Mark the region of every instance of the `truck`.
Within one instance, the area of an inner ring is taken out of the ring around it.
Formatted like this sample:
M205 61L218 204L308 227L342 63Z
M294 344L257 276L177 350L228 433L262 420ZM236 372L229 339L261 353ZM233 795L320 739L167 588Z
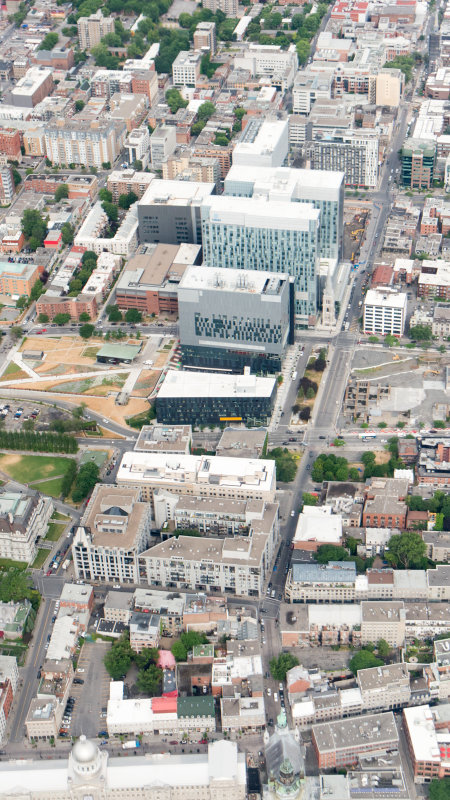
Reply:
M63 564L62 567L63 570L67 570L68 567L70 563L70 559L66 559Z
M122 748L125 750L128 749L132 749L139 748L141 743L137 740L130 740L128 741L127 741L122 744Z

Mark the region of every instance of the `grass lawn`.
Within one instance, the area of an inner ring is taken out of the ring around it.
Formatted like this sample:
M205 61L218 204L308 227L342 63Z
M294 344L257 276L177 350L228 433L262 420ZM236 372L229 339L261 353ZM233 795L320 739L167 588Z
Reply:
M44 549L38 549L38 551L35 559L31 566L32 569L38 569L42 567L48 557L50 557L51 551Z
M94 462L100 469L108 457L108 450L86 450L82 455L80 461L80 466L90 462Z
M61 494L62 488L62 482L63 478L60 477L40 482L40 483L32 487L37 489L44 494L48 495L55 498L59 498Z
M23 483L32 483L36 481L41 481L65 474L72 459L65 457L10 454L0 456L0 469L12 477L13 479ZM35 487L33 488L40 488L40 484ZM44 492L44 484L42 484L42 489Z
M67 522L70 520L70 517L59 512L55 510L52 516L51 521L57 520L61 520Z
M0 570L7 570L11 568L19 569L23 570L27 568L27 564L25 562L17 561L5 558L0 558Z
M95 358L97 354L97 353L100 349L100 346L91 346L85 348L82 353L82 356L85 357Z
M58 541L62 534L65 529L66 525L61 523L59 524L54 522L50 522L48 527L48 531L45 537L45 539L56 542Z

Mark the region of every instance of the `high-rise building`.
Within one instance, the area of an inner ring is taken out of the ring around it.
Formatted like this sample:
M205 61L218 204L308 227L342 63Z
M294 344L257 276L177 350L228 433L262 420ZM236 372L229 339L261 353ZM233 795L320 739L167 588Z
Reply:
M0 205L11 205L14 195L14 182L11 167L5 166L0 168Z
M436 142L431 140L411 139L406 140L402 149L402 179L403 185L413 189L417 189L430 188L433 182L436 153Z
M215 190L215 184L172 180L153 180L138 204L139 236L140 242L177 244L186 243L201 243L202 238L200 208L203 200L211 195Z
M209 9L214 13L219 10L226 14L227 17L238 17L238 0L204 0L203 8Z
M216 51L216 26L215 22L203 21L198 24L194 34L194 49L199 51L208 52L213 56Z
M341 251L343 228L344 184L344 173L340 172L298 169L292 168L270 168L238 165L236 168L233 164L223 184L225 195L248 197L260 196L274 202L301 203L311 204L320 211L319 230L319 254L320 258L339 259Z
M202 54L190 51L180 51L172 65L172 75L174 85L189 86L196 86L200 75L200 65Z
M171 125L161 125L150 135L150 154L152 167L156 170L161 170L164 159L172 155L175 150L177 145L176 132L176 127Z
M295 305L296 325L306 325L309 317L316 314L318 297L317 267L319 252L318 238L319 234L320 211L309 204L296 204L261 196L237 198L231 202L229 197L222 195L205 198L201 206L202 236L204 262L207 266L240 269L254 269L274 272L287 273L295 278Z
M7 156L8 159L20 161L22 160L20 136L20 131L13 128L0 128L0 153Z
M97 120L89 125L65 119L61 119L47 125L45 131L45 142L47 158L55 164L79 164L89 167L101 168L103 163L108 162L112 164L119 154L125 141L126 127L123 123L107 121L102 122Z
M100 43L101 39L109 33L114 33L115 29L114 21L113 17L105 17L100 10L92 14L88 17L81 17L77 23L80 48L82 50L90 49Z
M372 289L367 292L364 303L364 319L363 328L364 332L372 334L402 336L403 334L406 321L407 299L406 293L400 293L388 288L381 290Z
M350 130L345 132L335 131L314 140L306 145L311 164L311 168L315 170L337 170L345 173L345 185L350 186L376 188L378 180L379 136L376 131L368 130Z
M147 167L148 163L149 148L150 142L150 134L146 125L142 125L141 127L133 129L129 134L125 143L124 148L127 155L127 161L131 166L136 161L140 161L143 168Z
M376 77L375 89L376 91L376 105L385 106L395 108L399 106L405 81L403 73L400 69L392 69L386 68L379 71Z
M213 269L201 266L191 266L185 271L178 288L179 331L183 366L242 373L247 365L256 373L279 372L287 345L293 342L294 332L293 299L293 279L281 274L251 270Z

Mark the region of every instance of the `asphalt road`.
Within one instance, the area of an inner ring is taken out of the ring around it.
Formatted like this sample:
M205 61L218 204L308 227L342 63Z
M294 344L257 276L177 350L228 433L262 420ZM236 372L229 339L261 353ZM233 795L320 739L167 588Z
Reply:
M25 721L31 701L36 695L39 681L37 677L38 671L45 659L45 646L54 610L54 600L44 599L41 604L36 623L34 628L32 641L29 648L26 665L21 670L22 685L17 695L17 704L14 710L10 732L10 741L14 743L21 742L25 734Z

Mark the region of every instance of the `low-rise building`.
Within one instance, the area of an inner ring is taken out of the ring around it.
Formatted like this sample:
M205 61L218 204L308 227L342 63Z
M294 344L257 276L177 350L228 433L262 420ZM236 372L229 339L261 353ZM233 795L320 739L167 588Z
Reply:
M247 366L243 375L232 375L221 373L168 370L156 398L156 413L158 422L169 424L179 423L190 424L198 424L227 422L231 421L242 422L253 425L267 425L271 417L275 401L277 386L275 378L251 375Z
M147 549L150 540L151 518L151 508L142 500L140 489L108 486L97 484L91 499L73 539L72 551L76 577L88 580L98 580L103 582L138 583L138 555Z
M338 546L342 544L342 518L340 514L333 513L333 508L329 505L324 506L304 506L303 510L299 517L293 540L293 548L296 549L315 551L321 546L327 544Z
M266 723L264 697L243 697L239 695L231 697L222 697L220 701L222 725L222 731L232 735L249 733L256 734L261 733L264 729Z
M187 267L198 262L201 256L201 245L189 243L178 244L157 244L146 246L146 251L133 256L128 262L116 285L116 302L120 309L135 308L148 315L171 314L176 314L178 309L178 286Z
M404 728L414 773L414 782L418 784L428 784L434 779L441 779L450 777L450 767L447 754L450 747L450 732L448 718L446 723L438 729L439 717L439 707L431 709L429 705L420 706L403 709Z
M450 334L450 310L446 305L436 304L433 309L432 332L433 335L441 338L447 338Z
M106 596L104 604L104 619L109 622L120 622L126 625L130 624L129 623L132 612L134 596L132 592L118 591L110 590Z
M47 698L46 699L34 698L31 702L25 721L27 736L30 741L36 740L47 741L51 739L56 741L57 739L64 708L62 704L55 698L51 699Z
M293 563L289 571L285 587L285 593L287 601L292 603L307 602L331 602L335 603L354 602L356 598L357 573L354 562L331 562L321 565L314 563Z
M328 769L345 767L358 763L360 759L376 755L386 754L398 748L398 733L393 712L378 714L373 714L362 717L354 717L336 722L327 722L312 726L312 742L318 761L319 769Z
M168 636L174 636L178 635L183 631L184 625L183 615L185 607L188 603L188 596L170 592L160 591L150 588L137 588L134 594L134 607L136 612L140 612L147 616L158 617L161 635Z
M258 458L263 455L267 439L267 430L263 428L248 430L248 429L228 427L224 429L216 448L216 455L224 457L245 458Z
M357 681L360 690L364 710L383 711L395 709L407 705L411 697L410 674L407 665L403 663L390 664L380 667L358 670Z
M366 644L370 642L376 642L381 639L385 639L391 647L400 647L404 644L405 636L405 613L403 601L378 602L374 603L370 601L363 601L361 604L361 640L362 644Z
M187 455L190 453L192 437L192 428L188 425L179 425L169 426L156 424L142 427L137 438L134 450L140 452L159 453L169 453L173 455L180 454Z
M144 453L129 451L124 454L117 474L117 485L124 487L138 487L142 489L142 500L154 500L154 492L163 489L176 495L196 495L206 497L223 497L240 500L259 499L271 503L275 500L276 482L275 462L271 460L257 459L233 459L214 456L178 455L175 460L165 453Z
M129 622L130 638L130 646L135 652L139 653L146 648L157 648L160 640L160 619L159 615L146 612L145 613L134 611L131 615Z
M112 192L114 202L117 202L121 194L126 194L133 192L139 199L142 197L149 185L155 177L153 173L138 171L131 169L124 169L111 172L108 176L107 183L107 189Z
M22 602L15 603L12 601L0 603L0 631L5 639L17 639L22 637L28 617L32 609L30 601L26 599Z
M29 564L33 562L37 553L37 539L45 537L48 527L48 523L53 512L53 504L50 499L34 492L16 492L0 491L0 557L17 561L22 561Z
M0 655L0 744L5 740L7 722L15 695L19 684L19 675L16 657L12 656Z

